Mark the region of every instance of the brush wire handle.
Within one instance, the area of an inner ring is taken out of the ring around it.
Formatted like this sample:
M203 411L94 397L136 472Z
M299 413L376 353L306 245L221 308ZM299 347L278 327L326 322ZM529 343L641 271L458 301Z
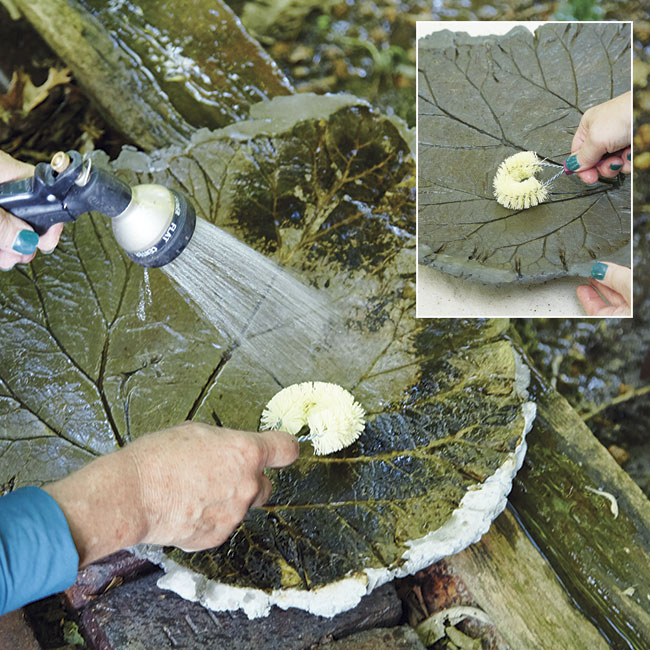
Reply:
M124 211L131 200L131 187L108 172L93 166L90 161L84 161L78 151L67 151L71 163L64 171L56 173L50 163L39 163L36 167L34 175L27 179L0 184L0 207L31 225L37 234L42 235L53 225L57 223L74 221L84 213L94 210L111 217L116 216Z

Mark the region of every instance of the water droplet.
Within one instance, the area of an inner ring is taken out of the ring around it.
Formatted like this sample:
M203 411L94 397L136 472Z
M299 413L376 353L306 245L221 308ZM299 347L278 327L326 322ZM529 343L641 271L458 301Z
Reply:
M139 301L137 309L137 315L139 319L144 322L146 319L146 308L152 304L152 295L148 268L144 267L144 271L143 284L141 285L140 292Z

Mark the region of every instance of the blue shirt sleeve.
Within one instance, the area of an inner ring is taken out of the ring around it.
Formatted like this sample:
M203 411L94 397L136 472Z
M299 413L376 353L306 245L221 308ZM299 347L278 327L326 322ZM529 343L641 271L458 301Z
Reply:
M0 498L0 615L18 608L28 603L64 590L75 582L78 568L78 554L65 517L57 503L49 494L38 487L22 487Z

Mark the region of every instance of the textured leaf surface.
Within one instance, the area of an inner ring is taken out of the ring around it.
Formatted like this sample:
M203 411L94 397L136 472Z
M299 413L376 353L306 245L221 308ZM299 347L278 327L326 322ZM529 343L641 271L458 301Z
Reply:
M161 274L151 274L155 300L144 323L136 316L142 288L143 270L130 263L118 250L109 226L101 217L85 217L67 229L61 243L51 256L40 256L30 265L5 274L0 282L0 322L4 335L0 356L0 482L16 474L19 484L40 483L60 476L138 435L187 418L195 398L222 356L211 327L201 321Z
M524 426L520 398L514 393L515 359L501 322L415 320L414 315L413 161L400 129L350 97L280 99L254 109L253 120L216 132L201 132L189 147L148 155L126 152L116 164L129 182L160 182L182 188L193 197L199 214L260 249L324 293L346 314L351 348L346 367L330 366L323 341L312 340L311 359L296 363L296 335L300 333L300 322L287 325L286 358L272 368L232 345L198 316L161 271L151 271L153 303L144 322L137 318L144 271L128 262L117 247L105 219L84 217L68 229L54 255L39 258L28 268L3 275L0 281L4 343L0 357L1 403L0 483L16 473L18 484L48 480L141 434L189 418L255 430L264 404L285 384L328 378L350 390L369 413L367 429L353 446L332 456L315 458L306 444L299 461L289 469L273 473L274 497L267 507L252 511L226 544L215 551L193 554L170 551L174 560L222 582L265 589L320 586L364 568L398 565L407 542L443 525L469 489L493 473L520 443Z
M461 33L437 32L419 42L418 167L420 261L457 276L474 278L485 282L538 281L564 275L585 274L594 259L616 259L629 264L630 219L630 186L629 181L602 182L590 188L574 177L563 176L553 182L549 201L523 211L505 209L493 199L492 180L500 163L515 152L532 150L558 164L570 153L572 137L585 110L630 89L630 25L588 24L548 24L533 33L520 26L504 36L473 38ZM541 175L550 179L552 170Z
M473 332L465 331L469 348L459 353L444 340L459 323L446 321L424 329L416 336L436 345L433 358L416 360L421 375L410 396L395 404L369 422L359 440L349 448L326 457L314 456L304 447L299 460L291 468L273 473L274 493L269 504L252 512L227 543L214 551L193 555L174 549L169 556L178 563L219 582L267 590L289 587L303 589L315 588L371 568L398 568L410 541L421 538L445 524L469 489L491 476L521 442L524 424L520 400L514 393L515 363L509 342L494 339L495 330L480 323ZM364 381L372 386L373 377Z

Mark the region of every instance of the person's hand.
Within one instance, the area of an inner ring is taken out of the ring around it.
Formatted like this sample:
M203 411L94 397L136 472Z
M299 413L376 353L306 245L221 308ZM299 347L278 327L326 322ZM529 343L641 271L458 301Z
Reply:
M566 160L567 169L575 172L587 185L598 182L599 175L605 178L612 178L621 172L627 174L631 173L631 93L627 92L613 99L588 109L583 115L573 139L571 148L572 154ZM617 155L607 156L601 160L609 152Z
M590 280L591 284L579 286L576 291L577 296L588 315L603 317L625 317L631 315L631 286L632 274L630 268L607 262L595 262L592 268Z
M218 428L199 423L188 422L151 436L144 436L124 450L133 460L138 472L140 489L148 523L148 531L144 541L177 546L185 550L196 550L217 546L224 542L241 521L250 507L264 505L271 493L271 482L264 474L264 467L280 468L292 463L298 456L298 444L296 438L285 432L272 431L263 433L244 432Z
M30 225L0 208L0 270L9 271L15 264L31 262L36 253L37 248L45 252L50 252L56 247L64 224L56 224L40 237L35 233ZM34 166L17 161L4 152L0 152L0 183L28 178L34 174Z
M298 444L295 437L280 431L258 433L237 431L191 422L187 422L165 430L144 436L117 452L104 456L65 478L44 488L59 504L68 522L83 565L126 546L141 542L172 545L191 551L217 546L224 542L241 521L250 507L263 505L271 493L271 482L264 474L264 467L284 467L298 458Z

